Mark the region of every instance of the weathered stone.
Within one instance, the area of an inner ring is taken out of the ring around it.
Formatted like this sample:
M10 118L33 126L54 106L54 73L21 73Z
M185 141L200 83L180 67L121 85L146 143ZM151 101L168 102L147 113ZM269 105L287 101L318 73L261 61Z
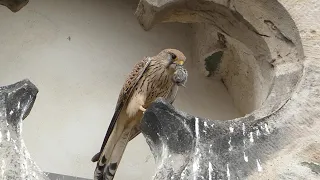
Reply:
M315 130L307 129L303 126L297 126L296 122L301 125L306 122L299 122L288 109L295 104L301 102L294 99L290 100L285 106L271 116L260 119L257 119L253 116L249 116L235 120L225 121L211 120L195 117L177 110L171 105L161 99L157 99L146 112L142 121L142 131L154 155L158 168L154 177L155 180L166 179L250 179L302 179L315 180L320 178L319 169L319 153L320 149L315 148L316 144L306 148L305 144L314 143L320 138L315 136ZM285 112L287 114L286 118L279 119Z
M29 0L0 0L0 5L4 5L5 6L13 12L17 12L23 8L27 3L28 5Z
M5 87L0 87L0 168L0 179L7 180L48 180L47 176L45 175L31 158L22 137L22 120L26 118L29 114L35 101L38 90L29 80L24 80Z
M192 62L197 63L199 69L208 75L205 64L205 59L212 54L218 51L224 51L223 57L218 69L214 72L215 76L219 76L228 89L234 101L240 112L244 115L249 113L259 108L260 106L268 104L273 108L280 107L290 96L302 73L304 53L299 35L298 29L293 19L283 6L277 1L259 1L255 0L241 1L219 0L193 1L182 0L141 0L136 11L136 15L140 23L144 29L148 30L158 23L165 22L174 22L191 23L195 32ZM280 98L270 99L278 85L280 85L278 93L282 94ZM291 80L285 81L280 77L284 72L292 74Z
M144 127L158 127L152 132L145 128L144 132L159 165L154 179L183 179L181 174L185 174L186 179L217 179L221 178L243 179L320 179L318 174L320 154L318 129L320 129L319 115L320 111L320 34L318 30L320 26L319 11L320 1L312 0L301 3L296 0L248 0L244 1L222 0L141 0L135 13L143 29L148 30L159 23L173 22L190 23L194 30L193 62L205 75L212 73L224 83L243 117L227 121L198 119L199 123L195 123L195 118L190 115L185 115L177 112L168 105L157 102L146 112L144 120ZM205 59L219 50L224 52L219 64L208 70L213 72L206 72ZM177 128L179 132L190 131L190 135L185 135L186 139L193 137L188 146L183 146L179 141L187 141L181 137L176 141L169 133L176 133ZM199 137L195 137L194 123L199 125ZM171 125L175 120L174 130L166 125L169 121ZM258 127L264 134L256 135ZM245 128L245 134L242 134L242 122ZM267 133L264 122L269 129ZM234 132L230 133L230 126ZM175 146L168 146L174 142ZM153 134L159 132L160 136ZM230 151L229 140L232 147ZM254 140L252 143L251 132Z

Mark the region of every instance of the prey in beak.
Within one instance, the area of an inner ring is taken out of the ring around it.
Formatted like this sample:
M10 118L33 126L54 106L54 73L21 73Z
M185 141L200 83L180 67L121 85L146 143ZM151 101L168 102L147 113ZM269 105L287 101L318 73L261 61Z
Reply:
M184 55L171 49L172 50L167 51L168 55L168 61L167 68L172 68L174 72L172 79L175 85L179 86L186 87L185 84L187 82L187 78L188 74L186 69L183 66L185 62L186 58Z
M176 66L176 68L172 78L172 80L177 86L181 86L185 88L187 87L185 85L187 81L188 74L187 70L181 65L177 65L179 66Z

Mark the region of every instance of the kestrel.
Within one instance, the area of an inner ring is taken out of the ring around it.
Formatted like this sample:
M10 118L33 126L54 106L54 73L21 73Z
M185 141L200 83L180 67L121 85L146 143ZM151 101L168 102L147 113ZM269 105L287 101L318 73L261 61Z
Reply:
M184 86L184 82L181 81L181 73L177 73L177 70L185 69L182 67L186 60L185 55L180 51L176 49L164 49L158 54L152 57L146 57L139 62L134 66L132 71L127 78L120 92L114 113L103 142L99 153L92 157L92 162L98 162L94 174L94 180L111 180L114 176L128 142L140 134L140 122L145 111L154 100L159 97L162 97L173 103L176 95L178 86ZM186 70L178 72L186 73ZM186 77L183 78L186 82Z

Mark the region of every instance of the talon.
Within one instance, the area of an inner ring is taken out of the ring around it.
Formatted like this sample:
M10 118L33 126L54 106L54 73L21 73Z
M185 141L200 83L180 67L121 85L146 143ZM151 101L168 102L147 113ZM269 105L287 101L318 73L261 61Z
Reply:
M139 109L144 113L146 110L143 106L140 106Z

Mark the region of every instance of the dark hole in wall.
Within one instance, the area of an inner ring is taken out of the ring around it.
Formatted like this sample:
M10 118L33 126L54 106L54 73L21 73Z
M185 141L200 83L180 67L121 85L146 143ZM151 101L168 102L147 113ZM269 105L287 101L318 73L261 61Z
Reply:
M205 66L206 70L210 73L206 76L208 77L212 76L218 69L222 59L223 53L223 51L220 51L216 52L209 56L205 59Z
M320 174L320 165L317 164L312 162L302 162L301 164L310 168L312 172L317 173L315 174Z

